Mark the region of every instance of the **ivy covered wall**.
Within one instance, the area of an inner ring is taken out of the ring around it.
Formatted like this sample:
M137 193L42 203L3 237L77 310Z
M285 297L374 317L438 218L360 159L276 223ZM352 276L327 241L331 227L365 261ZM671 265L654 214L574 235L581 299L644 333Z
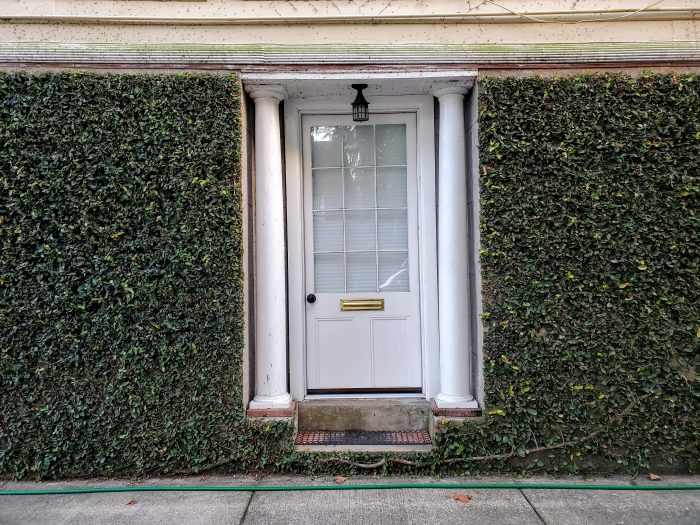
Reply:
M15 475L60 476L177 471L229 461L245 469L253 440L243 415L241 360L243 342L241 200L239 164L241 86L236 76L198 75L105 75L54 73L32 75L0 74L0 393L0 471Z
M216 466L231 472L265 468L302 472L353 470L335 456L293 452L290 427L284 424L257 425L246 422L242 408L242 260L240 172L240 83L234 75L99 75L66 73L0 74L0 391L0 472L9 476L141 475L196 471ZM700 399L697 371L700 339L700 232L698 199L700 166L700 82L696 76L575 76L563 78L483 78L480 83L481 220L487 414L483 420L443 429L431 454L406 456L398 464L392 455L338 455L353 463L379 463L384 472L633 471L651 465L680 470L695 469Z
M479 443L468 454L484 450L516 453L511 462L533 469L612 470L617 466L633 471L648 464L691 469L698 458L697 422L700 418L700 384L697 373L700 357L700 78L696 76L650 75L636 79L626 76L601 75L558 78L485 78L480 87L481 230L484 314L485 384L490 422L464 434ZM531 455L533 449L564 444L570 445Z

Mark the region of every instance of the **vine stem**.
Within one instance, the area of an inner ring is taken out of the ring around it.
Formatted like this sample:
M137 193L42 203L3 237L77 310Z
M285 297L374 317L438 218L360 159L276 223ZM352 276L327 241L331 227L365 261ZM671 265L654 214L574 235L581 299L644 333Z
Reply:
M385 465L388 459L384 458L379 461L375 463L357 463L352 461L337 457L331 458L318 458L319 461L324 462L332 462L344 464L358 468L365 469L375 469ZM413 461L409 463L415 464Z
M378 468L390 463L396 463L411 466L418 466L415 461L398 458L384 458L374 463L360 463L337 457L331 458L318 458L322 462L335 462L351 466L357 468L370 470ZM525 456L537 453L569 447L584 442L591 440L598 436L604 430L597 430L584 436L572 439L568 441L562 439L562 442L555 445L545 446L540 446L526 451ZM465 462L487 461L512 458L516 453L516 447L513 445L510 452L490 455L478 456L473 456L465 458L453 458L444 460L444 463L451 464ZM638 403L637 399L633 398L629 404L620 412L612 417L609 422L610 426L618 424L622 420L629 415Z

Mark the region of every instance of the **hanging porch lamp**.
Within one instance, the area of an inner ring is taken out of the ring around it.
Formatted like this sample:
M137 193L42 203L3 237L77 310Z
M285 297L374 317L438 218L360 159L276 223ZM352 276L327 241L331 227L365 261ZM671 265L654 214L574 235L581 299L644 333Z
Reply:
M369 86L366 84L352 84L352 88L357 90L357 95L355 99L352 103L353 122L360 122L367 121L369 118L368 104L361 91Z

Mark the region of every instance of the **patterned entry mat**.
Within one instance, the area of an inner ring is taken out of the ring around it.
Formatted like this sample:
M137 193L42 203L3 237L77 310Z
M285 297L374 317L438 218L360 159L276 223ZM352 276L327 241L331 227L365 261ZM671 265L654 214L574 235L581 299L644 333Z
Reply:
M417 431L299 431L295 440L295 445L430 445L431 441L430 436L427 430L421 430Z

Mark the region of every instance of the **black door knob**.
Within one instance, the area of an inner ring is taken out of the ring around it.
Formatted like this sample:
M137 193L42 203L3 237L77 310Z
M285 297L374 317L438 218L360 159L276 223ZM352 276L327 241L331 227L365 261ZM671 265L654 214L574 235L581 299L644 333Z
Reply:
M316 298L315 294L311 293L313 294L308 294L306 298L307 302L312 304L315 303L316 299Z

